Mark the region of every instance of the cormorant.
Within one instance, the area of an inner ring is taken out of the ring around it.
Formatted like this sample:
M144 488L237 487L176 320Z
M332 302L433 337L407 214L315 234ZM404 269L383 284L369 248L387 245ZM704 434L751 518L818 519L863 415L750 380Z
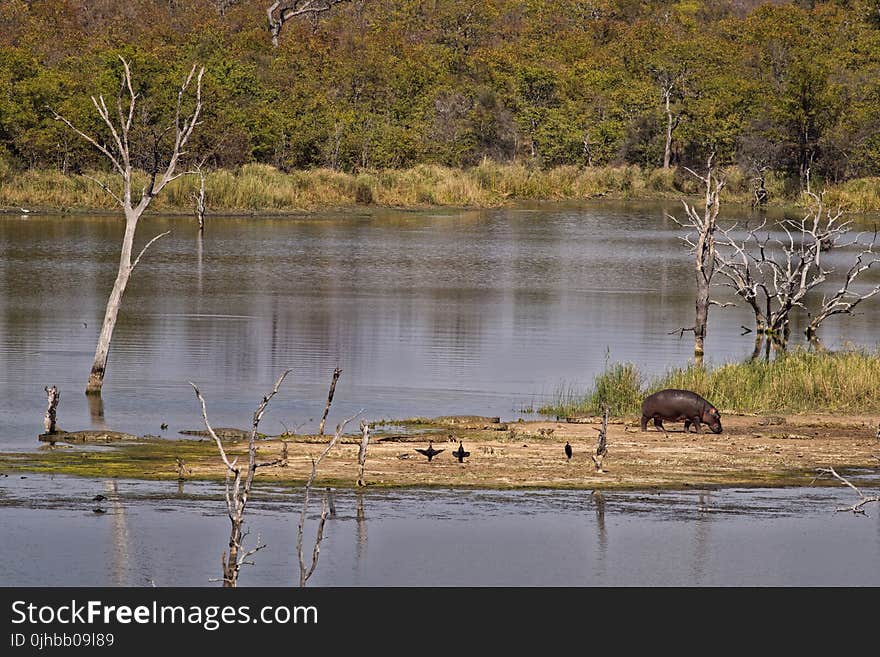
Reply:
M463 446L461 441L459 441L459 448L451 453L457 458L460 463L463 463L463 459L470 456L470 452L464 451Z
M97 494L93 499L93 501L97 501L98 502L103 501L107 499L106 496L105 496L101 494Z
M570 460L572 456L572 448L569 442L566 442L565 447L565 453L568 460Z
M168 428L168 424L164 422L160 425L160 429L162 430L166 430Z
M428 457L428 462L431 462L432 458L436 455L445 450L441 449L436 451L433 447L432 441L429 441L429 447L426 449L416 449L416 451Z
M93 509L93 512L97 514L102 514L106 513L106 510L102 508L98 507Z

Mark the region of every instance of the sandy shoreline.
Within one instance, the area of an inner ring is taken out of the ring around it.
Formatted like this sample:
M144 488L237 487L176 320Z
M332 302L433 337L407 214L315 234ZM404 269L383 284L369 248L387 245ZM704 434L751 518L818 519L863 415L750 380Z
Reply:
M506 429L451 426L423 426L392 434L377 432L369 447L365 473L366 485L376 487L549 488L602 489L675 489L692 487L781 486L806 485L813 480L816 468L833 467L840 471L856 468L880 469L880 440L876 439L877 423L873 416L816 414L781 417L725 416L723 433L684 434L681 423L667 426L668 434L652 429L641 433L636 417L609 424L604 472L598 473L589 455L595 453L598 422L572 423L550 421L509 423ZM81 445L46 447L33 452L0 454L0 473L31 472L139 479L178 479L177 458L184 460L187 479L221 479L224 471L213 442L206 440L153 440L97 448ZM301 486L310 471L311 461L322 449L328 437L288 436L285 440L288 450L288 465L260 468L256 480ZM346 436L320 466L318 485L353 487L357 476L357 436ZM275 438L258 441L259 461L270 461L281 457L283 442ZM427 447L430 438L435 448L444 450L430 462L415 449ZM470 454L462 464L452 455L460 439ZM230 455L246 453L246 441L226 443ZM572 444L573 456L569 463L563 451L566 440Z

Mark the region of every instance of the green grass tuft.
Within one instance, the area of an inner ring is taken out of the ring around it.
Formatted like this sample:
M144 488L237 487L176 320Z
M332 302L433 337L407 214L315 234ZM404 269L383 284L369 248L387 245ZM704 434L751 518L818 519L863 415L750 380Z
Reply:
M673 369L645 385L643 377L632 364L613 364L598 376L591 391L579 395L570 389L558 391L553 401L538 410L545 415L601 414L602 405L607 402L612 415L639 415L641 400L648 394L667 388L690 389L725 411L746 413L871 412L880 410L880 352L850 350L836 353L810 351L799 347L769 362L759 360L728 364L706 369L694 366Z

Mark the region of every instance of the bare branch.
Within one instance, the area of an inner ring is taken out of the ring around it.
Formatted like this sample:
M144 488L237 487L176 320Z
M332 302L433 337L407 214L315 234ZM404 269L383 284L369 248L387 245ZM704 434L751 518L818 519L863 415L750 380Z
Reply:
M229 461L220 439L215 432L208 419L207 414L205 401L196 385L192 381L188 381L195 393L201 405L202 415L206 428L209 434L214 440L223 461L229 471L234 472L235 470L232 463Z
M308 571L301 580L301 586L305 586L308 580L312 575L316 567L319 555L321 542L323 538L323 531L328 515L327 492L325 492L322 498L322 503L321 512L314 545L311 565Z
M110 187L100 180L87 174L83 174L83 177L92 181L99 185L102 189L112 197L120 206L124 206L124 201L110 189Z
M241 566L248 563L247 558L266 546L261 544L241 555L242 543L247 534L243 531L244 515L255 473L258 466L256 462L256 437L260 421L269 402L276 394L290 370L286 370L277 380L271 392L263 398L254 413L252 430L248 446L248 470L243 482L241 475L241 469L237 467L237 458L230 462L221 441L208 420L205 401L196 385L190 382L200 403L204 422L209 434L214 440L226 469L225 478L225 487L227 511L231 524L228 555L225 551L222 558L224 587L235 587Z
M65 117L61 115L49 106L45 107L53 113L54 119L62 122L81 137L90 143L109 159L113 165L114 169L121 174L125 173L123 168L117 159L109 150L105 145L100 144L93 138L79 129L74 125Z
M135 268L149 247L155 242L161 238L171 233L171 230L169 230L164 232L157 235L148 242L142 249L131 265L131 269Z
M834 470L834 468L829 466L828 468L817 468L817 477L812 481L815 482L821 475L829 475L837 479L857 493L860 499L860 501L848 507L842 507L837 509L838 512L849 511L855 514L867 515L863 507L869 503L880 502L880 495L871 496L867 496L859 489L849 481Z
M332 403L335 392L335 388L340 375L343 371L338 367L334 369L329 390L328 397L324 412L319 425L319 435L323 435L325 423Z

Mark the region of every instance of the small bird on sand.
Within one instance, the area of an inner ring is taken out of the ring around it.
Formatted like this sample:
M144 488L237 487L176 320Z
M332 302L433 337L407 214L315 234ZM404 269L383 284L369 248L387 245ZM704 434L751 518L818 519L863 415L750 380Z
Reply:
M107 499L106 496L105 496L101 494L97 494L93 499L93 501L99 502Z
M458 449L452 452L453 456L457 458L460 463L463 463L464 458L470 456L470 452L465 451L461 441L459 441Z
M432 441L429 441L429 447L426 449L416 449L416 451L428 457L428 462L431 462L434 456L444 451L443 449L435 450L433 447Z
M567 459L570 460L572 456L572 448L569 442L566 442L564 450L566 455Z

